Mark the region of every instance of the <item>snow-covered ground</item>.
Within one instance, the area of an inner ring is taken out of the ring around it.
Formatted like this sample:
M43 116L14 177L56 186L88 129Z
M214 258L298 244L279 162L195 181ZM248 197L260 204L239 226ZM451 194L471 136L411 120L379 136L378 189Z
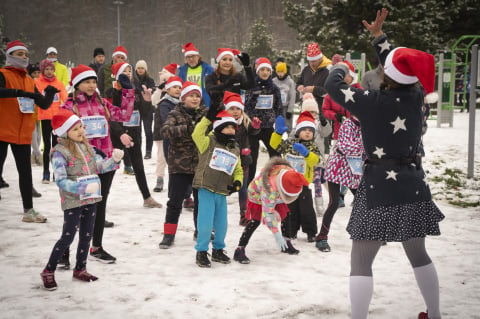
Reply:
M142 207L142 199L133 177L117 171L107 207L107 219L116 223L115 227L104 231L104 248L118 258L116 264L106 265L90 260L86 268L101 279L91 283L72 281L72 271L56 271L58 290L51 292L43 290L39 274L47 262L51 249L61 233L63 218L56 184L41 185L41 167L33 167L34 185L43 196L34 200L34 207L49 218L47 224L30 224L21 222L22 205L18 188L18 176L10 150L4 171L4 177L11 187L1 190L0 213L0 318L298 318L348 318L350 313L348 286L351 242L345 228L349 218L351 194L347 195L347 207L339 209L333 221L329 238L331 253L322 253L300 233L294 245L301 251L299 255L289 256L278 252L274 238L265 226L260 225L246 250L252 264L244 265L233 262L227 265L213 263L211 269L199 268L195 263L192 211L186 209L181 216L174 246L167 250L159 249L158 244L162 237L165 209L148 209ZM442 313L444 318L480 318L480 207L460 208L447 202L462 195L461 201L479 202L480 154L480 135L476 134L476 158L475 180L466 181L468 113L455 113L454 128L436 128L436 123L429 120L429 129L424 139L427 155L423 165L431 174L429 179L438 204L447 218L441 223L442 236L428 238L427 247L439 273ZM400 244L393 243L382 247L374 263L374 294L370 309L370 318L414 319L425 307L407 259ZM226 240L228 255L232 257L243 228L238 225L237 194L228 198L229 228ZM444 181L432 182L433 177L443 175L445 168L460 169L458 189L447 196ZM150 189L154 186L155 157L145 162ZM167 192L153 193L154 198L166 204ZM260 160L263 164L268 157L263 152ZM480 130L480 121L477 113L476 128Z

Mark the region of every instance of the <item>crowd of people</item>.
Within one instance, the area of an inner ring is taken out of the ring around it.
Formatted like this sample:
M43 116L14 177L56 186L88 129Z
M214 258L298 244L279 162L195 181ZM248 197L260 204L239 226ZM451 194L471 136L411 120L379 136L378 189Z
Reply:
M154 142L157 149L155 192L163 192L165 172L168 168L168 198L160 249L173 248L182 209L193 208L196 265L211 268L211 261L225 264L231 262L224 249L227 232L227 196L238 191L239 207L239 227L245 227L232 259L242 264L250 263L245 249L253 233L262 222L270 229L281 252L294 255L300 252L293 246L300 229L320 252L330 252L328 237L332 220L348 188L355 195L348 230L352 239L350 290L351 318L366 318L373 291L372 263L384 242L402 242L428 310L419 314L419 318L440 318L438 278L433 263L425 250L425 236L440 234L439 223L444 217L432 200L421 164L420 145L423 123L424 93L432 93L435 73L433 55L407 48L393 48L381 29L388 10L381 9L372 24L362 22L375 38L372 43L377 51L380 64L377 69L365 75L360 84L354 66L339 55L327 59L316 42L309 44L306 51L307 65L294 80L284 59L279 58L275 65L266 57L251 58L248 53L229 48L218 48L215 67L206 63L193 43L183 45L184 65L170 64L162 69L156 84L145 59L129 64L127 50L121 45L115 49L109 63L102 48L94 48L92 64L73 67L69 76L65 66L59 62L57 48L48 47L45 59L38 64L29 64L28 48L18 40L7 43L6 66L0 69L0 188L10 186L1 176L9 145L19 174L19 185L24 211L22 222L45 223L48 218L33 208L32 197L42 196L33 188L32 165L43 165L42 184L54 181L60 190L60 203L65 216L61 237L55 244L41 276L45 290L56 290L55 269L70 267L69 248L78 229L79 235L73 277L84 282L99 279L86 271L87 256L107 264L115 263L116 258L104 249L102 241L104 229L115 224L106 219L106 204L116 171L123 159L124 173L134 175L145 208L163 208L151 195L143 162L151 159ZM260 170L257 166L262 141L270 159ZM295 104L300 99L302 112L295 117ZM328 205L324 211L323 190L328 190ZM142 153L142 122L145 139L145 154ZM317 226L317 217L323 218ZM211 242L211 260L208 253Z

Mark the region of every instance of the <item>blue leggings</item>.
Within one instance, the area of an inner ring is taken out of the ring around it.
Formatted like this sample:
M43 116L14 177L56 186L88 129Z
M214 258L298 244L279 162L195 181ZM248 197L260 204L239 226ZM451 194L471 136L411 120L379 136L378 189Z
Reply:
M198 251L208 251L211 238L212 229L214 230L215 236L212 244L214 249L218 250L224 248L228 222L227 215L227 204L225 195L215 193L203 188L198 188L198 216L197 225L198 231L197 242L194 248Z
M49 271L55 271L58 263L64 252L71 244L73 242L77 229L79 229L79 239L76 258L76 269L79 270L83 269L86 265L90 243L92 236L93 229L95 221L96 208L96 204L92 204L65 210L64 213L64 221L62 235L60 239L55 244L46 267L45 268Z

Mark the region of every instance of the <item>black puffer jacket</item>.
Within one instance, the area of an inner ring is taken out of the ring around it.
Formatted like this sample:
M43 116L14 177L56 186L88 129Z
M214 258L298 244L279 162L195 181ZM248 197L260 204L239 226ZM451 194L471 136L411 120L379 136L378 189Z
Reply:
M283 107L281 99L281 94L280 90L273 82L271 77L266 80L262 80L257 77L256 82L256 86L246 92L245 101L245 111L250 118L258 117L262 121L261 128L273 128L275 123L276 117L283 114ZM261 109L257 108L257 100L260 95L273 96L273 104L271 109Z

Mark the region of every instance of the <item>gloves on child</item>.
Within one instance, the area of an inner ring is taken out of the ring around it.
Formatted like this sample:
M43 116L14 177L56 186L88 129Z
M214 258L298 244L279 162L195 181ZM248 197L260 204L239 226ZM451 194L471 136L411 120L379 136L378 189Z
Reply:
M132 89L133 87L130 81L130 80L127 75L122 73L122 74L119 75L118 81L122 87L122 88L127 89Z
M122 143L126 148L133 147L134 145L134 144L131 137L126 133L123 133L120 137L120 139Z
M277 231L274 235L276 241L281 251L287 250L288 248L287 244L280 231Z
M250 155L251 151L249 148L243 148L241 151L241 155L246 156Z
M124 155L124 151L119 149L114 149L112 155L113 160L117 163L121 161Z
M241 188L241 182L237 180L233 182L233 185L228 185L227 188L229 190L229 194L231 194L235 192L238 192Z
M217 108L212 104L209 108L206 115L206 118L212 122L214 122L216 119L218 112Z
M281 115L279 115L276 120L275 125L275 132L281 135L288 130L288 127L286 126L284 117Z
M252 120L251 124L254 129L259 129L262 122L258 117L254 117Z
M307 157L309 154L309 150L303 144L299 143L294 143L293 145L293 149L301 155L305 157Z
M93 194L97 192L99 188L99 184L95 182L93 183L91 183L86 186L85 191L86 194Z

